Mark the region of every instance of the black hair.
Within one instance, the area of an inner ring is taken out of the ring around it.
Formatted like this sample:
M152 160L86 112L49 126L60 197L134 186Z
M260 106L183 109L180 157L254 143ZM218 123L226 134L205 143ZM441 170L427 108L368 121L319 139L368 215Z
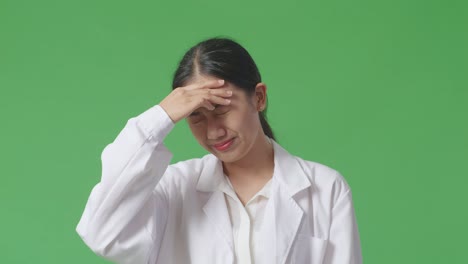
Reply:
M184 86L194 75L199 74L218 77L227 81L235 85L244 91L249 96L253 95L256 85L261 82L261 76L256 64L246 49L232 39L215 37L208 39L198 43L187 51L179 63L178 67L174 75L172 86L173 89ZM264 111L259 112L259 116L262 128L265 134L269 137L275 140L273 132L266 118L266 107Z

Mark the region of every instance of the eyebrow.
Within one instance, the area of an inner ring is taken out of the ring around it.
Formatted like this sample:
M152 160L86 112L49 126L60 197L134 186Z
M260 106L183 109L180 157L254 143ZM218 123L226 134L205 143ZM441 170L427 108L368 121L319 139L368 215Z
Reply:
M217 109L219 107L225 107L228 105L214 104L213 105L215 108L213 111ZM195 116L200 114L200 112L198 111L194 111L188 116Z
M195 111L197 110L193 111L191 115L195 115L199 114L199 111ZM219 107L220 106L222 105L217 104L212 105L216 108L215 109ZM200 109L199 107L198 109Z

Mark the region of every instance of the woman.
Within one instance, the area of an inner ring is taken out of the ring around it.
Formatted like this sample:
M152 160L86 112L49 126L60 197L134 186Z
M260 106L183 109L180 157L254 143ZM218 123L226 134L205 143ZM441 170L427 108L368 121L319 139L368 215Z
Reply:
M119 263L201 263L241 263L362 263L360 241L349 186L338 172L323 165L293 156L274 141L274 136L265 118L267 89L252 58L242 46L229 39L213 38L202 42L191 48L182 59L173 79L173 91L161 102L138 116L130 119L115 141L107 146L102 153L102 180L93 189L76 230L88 246L99 255ZM193 159L169 165L172 155L163 144L164 139L177 122L185 118L198 143L211 153L199 159Z

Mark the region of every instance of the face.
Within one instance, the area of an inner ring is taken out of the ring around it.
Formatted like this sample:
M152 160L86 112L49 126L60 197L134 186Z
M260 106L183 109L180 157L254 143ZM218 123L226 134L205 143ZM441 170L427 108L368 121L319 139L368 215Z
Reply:
M264 107L258 104L257 95L248 96L244 91L227 81L223 87L232 88L233 93L230 105L226 106L218 105L215 109L210 111L205 108L196 109L187 119L190 129L200 145L224 162L234 162L240 160L246 156L252 148L259 136L263 137L263 133L258 114L258 107ZM199 76L192 81L194 82L211 80L217 78L206 76Z

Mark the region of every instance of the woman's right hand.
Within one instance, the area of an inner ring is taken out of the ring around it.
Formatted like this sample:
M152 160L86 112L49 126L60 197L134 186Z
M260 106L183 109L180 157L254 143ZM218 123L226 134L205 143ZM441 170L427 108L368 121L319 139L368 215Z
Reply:
M159 105L164 109L174 123L175 123L187 117L195 110L201 107L203 107L210 111L215 109L214 105L230 105L230 100L226 98L232 97L232 89L228 88L221 88L224 84L224 80L211 80L203 82L196 83L174 89L168 96L161 101Z

